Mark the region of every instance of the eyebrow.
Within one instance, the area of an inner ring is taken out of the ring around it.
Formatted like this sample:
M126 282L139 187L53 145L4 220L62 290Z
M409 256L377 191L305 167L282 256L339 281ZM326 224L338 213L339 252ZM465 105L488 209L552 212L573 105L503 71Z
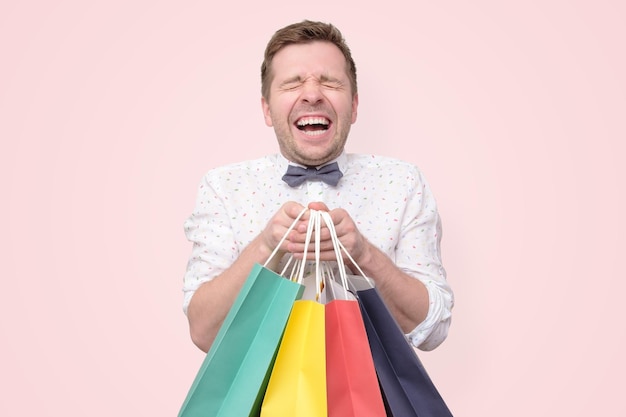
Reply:
M297 75L296 76L289 78L285 80L280 83L280 86L282 86L293 83L297 82L301 82L302 80L301 76Z
M337 82L335 83L343 84L343 83L340 79L323 74L320 78L320 82Z

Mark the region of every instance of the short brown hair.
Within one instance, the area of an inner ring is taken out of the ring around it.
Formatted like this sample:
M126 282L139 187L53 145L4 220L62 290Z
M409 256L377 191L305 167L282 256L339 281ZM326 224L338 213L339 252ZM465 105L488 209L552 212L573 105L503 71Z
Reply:
M333 24L305 20L299 23L295 23L278 30L269 41L265 50L264 59L261 68L261 91L264 98L269 99L269 90L271 82L271 64L274 57L282 48L292 44L299 44L308 43L316 41L325 41L334 44L341 51L345 58L347 67L346 70L350 80L353 95L357 94L357 86L356 67L349 48L339 30Z

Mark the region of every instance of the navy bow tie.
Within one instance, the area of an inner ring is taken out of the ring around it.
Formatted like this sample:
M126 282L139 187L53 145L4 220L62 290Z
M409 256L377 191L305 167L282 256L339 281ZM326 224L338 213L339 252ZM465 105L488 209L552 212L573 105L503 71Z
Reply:
M289 186L294 187L298 186L308 180L320 180L332 186L336 186L343 174L339 169L337 162L333 162L318 169L314 168L304 168L299 166L289 165L286 173L282 178Z

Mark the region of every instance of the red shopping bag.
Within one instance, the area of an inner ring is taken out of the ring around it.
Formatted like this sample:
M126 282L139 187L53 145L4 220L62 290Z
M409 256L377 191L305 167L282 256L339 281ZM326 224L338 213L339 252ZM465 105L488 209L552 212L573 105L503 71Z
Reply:
M364 325L357 300L334 300L327 304L325 312L326 334L326 362L328 417L386 417L385 410Z
M358 302L348 291L348 284L338 239L329 214L320 213L330 231L337 257L339 283L335 281L333 271L327 264L322 268L324 272L326 298L325 315L327 393L328 417L386 417L383 401L365 328Z

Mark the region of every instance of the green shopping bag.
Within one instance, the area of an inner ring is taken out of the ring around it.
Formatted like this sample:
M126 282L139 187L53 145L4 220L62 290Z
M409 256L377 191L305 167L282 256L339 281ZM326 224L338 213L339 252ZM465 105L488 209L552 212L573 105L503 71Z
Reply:
M281 339L294 302L302 296L304 286L288 279L259 264L255 264L222 325L196 376L178 415L180 417L242 417L259 415L261 404Z

